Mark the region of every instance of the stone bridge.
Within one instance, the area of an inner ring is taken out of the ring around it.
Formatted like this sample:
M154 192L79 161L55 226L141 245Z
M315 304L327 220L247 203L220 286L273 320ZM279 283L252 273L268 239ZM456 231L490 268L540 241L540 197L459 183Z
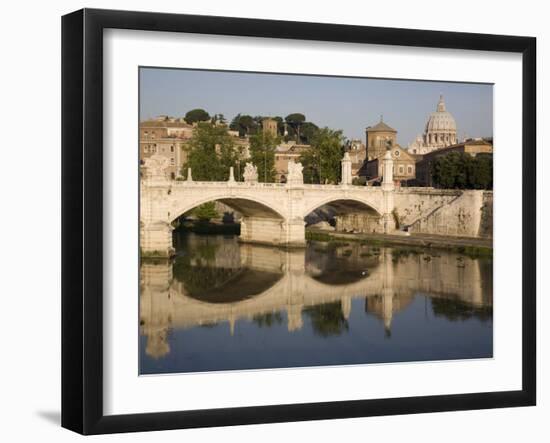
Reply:
M354 212L370 214L379 218L382 232L390 232L395 229L392 214L394 203L393 162L389 153L384 160L385 173L383 185L379 187L352 186L351 161L347 152L342 161L342 182L338 185L326 185L304 184L300 164L289 162L288 183L258 183L257 172L250 163L245 170L245 182L235 181L232 168L227 182L207 182L193 181L190 169L186 181L169 180L165 172L166 159L157 155L147 159L142 171L140 186L140 245L142 253L164 256L173 254L172 237L172 221L205 202L218 201L242 214L240 241L285 246L305 246L305 217L313 211L325 205L331 205L336 215Z

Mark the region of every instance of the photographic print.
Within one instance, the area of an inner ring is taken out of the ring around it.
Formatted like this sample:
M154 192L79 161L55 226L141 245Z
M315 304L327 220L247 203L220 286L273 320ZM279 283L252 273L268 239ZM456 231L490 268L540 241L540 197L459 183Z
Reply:
M142 375L197 372L476 359L493 358L493 84L139 67L139 148L140 214L139 368Z

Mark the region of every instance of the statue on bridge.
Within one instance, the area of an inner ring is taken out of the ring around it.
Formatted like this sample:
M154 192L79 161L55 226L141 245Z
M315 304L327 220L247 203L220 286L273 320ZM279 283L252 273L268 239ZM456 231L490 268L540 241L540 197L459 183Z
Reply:
M143 176L145 180L152 181L163 181L168 180L166 170L169 165L169 161L167 157L162 156L158 154L153 155L144 159L144 165L143 163L144 172Z
M258 175L257 168L253 163L249 162L247 162L244 169L243 176L244 177L244 181L248 183L257 183L258 181Z
M288 165L288 171L287 182L290 184L299 185L303 184L303 165L299 162L297 163L293 160L289 160Z

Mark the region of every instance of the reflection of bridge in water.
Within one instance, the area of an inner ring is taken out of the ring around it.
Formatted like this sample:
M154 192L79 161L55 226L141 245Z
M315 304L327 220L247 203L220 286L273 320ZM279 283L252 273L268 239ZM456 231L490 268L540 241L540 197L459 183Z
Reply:
M207 249L202 257L180 257L175 261L143 262L141 269L140 319L141 334L147 336L147 354L158 358L169 352L167 334L170 329L182 329L228 322L232 334L237 320L251 320L260 316L286 312L288 331L302 329L304 312L311 307L338 302L344 319L351 314L352 299L365 298L365 309L381 319L387 331L391 328L393 314L410 303L416 294L423 293L433 298L451 300L476 308L492 305L492 284L490 274L483 266L491 266L484 262L447 254L427 259L427 255L416 255L400 258L393 256L390 249L382 249L378 255L373 255L358 244L338 248L330 253L312 250L286 250L245 244L236 247L234 239L225 239L215 252ZM345 262L346 266L338 266L338 261Z

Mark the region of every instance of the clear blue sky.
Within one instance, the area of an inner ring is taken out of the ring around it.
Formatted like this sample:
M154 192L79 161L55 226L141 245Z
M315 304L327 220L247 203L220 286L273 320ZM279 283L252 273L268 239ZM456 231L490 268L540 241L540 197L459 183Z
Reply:
M428 115L435 110L440 94L444 94L447 110L453 114L457 123L459 140L466 136L473 137L492 136L493 120L493 85L443 82L289 75L155 68L140 68L140 119L144 120L159 115L184 116L187 111L196 108L202 108L211 114L221 113L230 121L238 112L242 114L284 117L290 113L299 112L305 114L308 121L335 129L342 129L346 137L364 139L364 128L378 122L382 113L385 122L398 131L398 142L404 147L423 131Z

